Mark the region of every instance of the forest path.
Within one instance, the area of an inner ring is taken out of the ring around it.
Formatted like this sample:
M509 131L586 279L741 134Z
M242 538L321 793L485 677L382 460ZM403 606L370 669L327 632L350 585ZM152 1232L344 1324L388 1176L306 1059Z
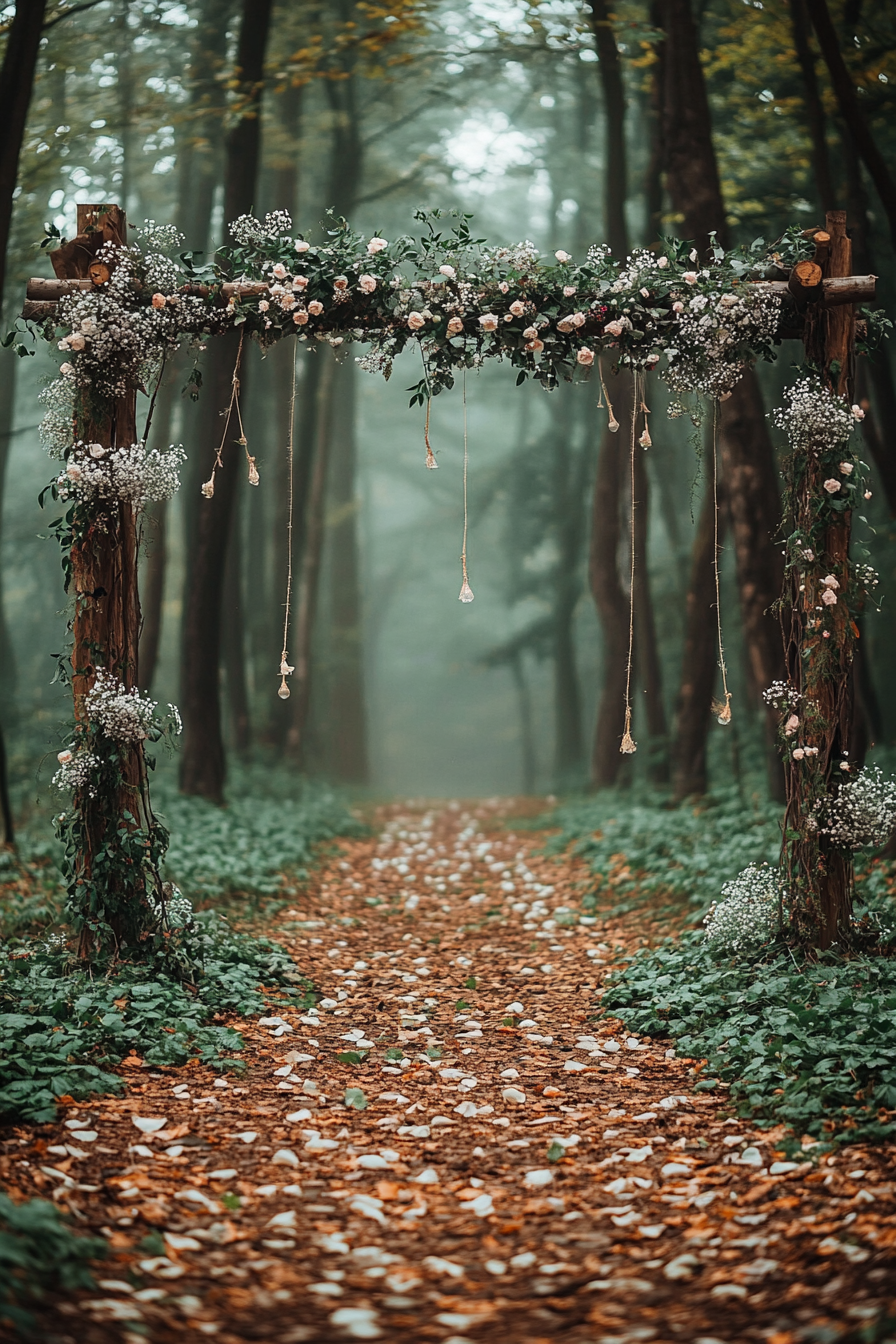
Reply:
M595 1016L597 991L615 956L642 940L634 921L567 916L592 880L580 860L539 855L545 836L501 827L511 803L382 808L380 836L343 842L273 929L321 994L319 1007L242 1024L248 1074L228 1082L204 1067L136 1074L126 1096L68 1107L57 1125L40 1127L43 1158L68 1174L60 1204L77 1207L80 1226L112 1235L113 1257L98 1269L99 1289L61 1302L40 1338L50 1344L163 1341L210 1336L224 1344L262 1340L285 1344L361 1339L596 1344L746 1341L768 1344L890 1338L857 1332L882 1314L894 1287L893 1187L879 1150L851 1148L819 1164L776 1161L772 1136L726 1115L723 1095L696 1092L692 1062ZM57 1162L63 1143L75 1154Z

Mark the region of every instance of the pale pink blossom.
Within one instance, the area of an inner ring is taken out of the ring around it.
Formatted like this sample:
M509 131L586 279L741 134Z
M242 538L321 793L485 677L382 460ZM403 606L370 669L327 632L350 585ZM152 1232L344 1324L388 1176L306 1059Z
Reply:
M456 271L454 267L447 264L445 264L439 267L439 274L447 278L452 280L456 278Z
M342 275L335 278L333 283L334 285L334 289L338 291L345 291L348 287L348 280L346 276Z
M153 308L158 309L164 308L166 303L166 299L164 295L158 292L157 292L152 295L151 302Z
M536 336L527 341L526 349L532 352L537 353L544 349L544 342Z
M521 300L517 299L509 305L509 311L513 316L518 317L522 316L525 311L525 306Z
M621 336L625 328L623 324L620 320L616 319L605 324L605 331L609 334L615 337Z
M837 597L834 591L830 589L825 589L821 596L822 603L825 605L830 606L837 604Z
M858 422L865 418L865 411L859 404L853 404L851 407L851 412L853 416Z
M683 280L687 283L692 285L696 283L698 279L697 273L690 271L683 274Z
M294 246L296 252L301 254L309 250L310 244L302 239L296 239Z
M287 269L283 263L276 263L272 269L272 274L279 280L284 279L288 274Z
M502 294L507 294L509 291L509 284L505 281L500 281L498 288Z
M663 255L657 259L657 264L658 268L662 269L666 269L669 264L669 260L667 256Z
M864 497L866 501L872 499L872 491L866 490L864 493Z
M560 248L554 253L556 260L562 264L567 263L572 260L572 256Z
M74 366L68 362L64 362L60 367L59 372L64 377L71 376L74 372Z
M844 461L839 464L839 469L842 475L849 477L851 475L854 469L854 464L847 461Z
M593 351L587 347L581 347L577 352L576 359L578 364L589 367L594 363L595 356Z
M73 754L70 750L66 749L57 753L57 760L61 765L65 765L71 762L73 758Z
M574 324L571 316L568 315L558 320L557 325L557 329L562 333L567 334L573 330Z
M373 237L369 242L367 246L368 255L374 255L385 249L388 245L387 240L377 237Z
M263 313L267 312L270 306L269 301L265 299L263 299L258 302L258 310Z
M523 332L523 337L528 340L535 340L538 336L538 329L534 326L528 326Z
M308 286L308 277L300 275L295 277L292 282L292 289L302 291Z
M824 587L836 590L840 588L840 583L832 573L823 578L821 582Z
M290 311L296 306L297 300L294 294L290 292L282 295L279 300L279 305L282 310L286 311Z
M69 480L75 482L81 479L83 473L81 467L76 463L69 463L65 473Z
M308 311L311 315L318 316L324 311L324 305L318 300L313 300L308 303Z
M479 324L483 331L487 332L491 332L496 330L498 326L498 319L495 314L487 313L480 316L479 320Z
M808 747L808 746L804 748L805 754L808 758L809 756L816 757L819 755L819 748L815 747Z
M841 484L838 480L831 478L822 483L825 491L832 495L839 492Z
M416 311L409 312L407 320L410 330L418 330L425 325L425 319L421 313Z
M107 450L101 443L91 443L88 448L89 454L95 461L105 456Z
M798 761L802 760L806 754L804 749L798 746L792 753L792 758Z
M673 303L672 308L674 312L679 313L684 312L684 303L680 300Z
M573 296L577 291L577 287L572 285L565 285L562 291L563 295L568 298Z
M358 288L363 292L369 294L373 293L377 286L377 278L368 274L364 274L359 277Z
M86 341L83 335L76 333L69 338L69 348L77 352L84 349L86 345Z
M647 298L650 296L650 291L646 287L642 287L639 292L642 297Z
M461 333L463 330L463 322L461 318L457 316L452 316L447 323L447 330L449 334L455 335Z
M307 311L300 309L293 313L292 321L297 325L306 325L309 319Z
M784 731L786 736L792 736L800 726L800 721L797 715L791 715L787 720L784 726Z

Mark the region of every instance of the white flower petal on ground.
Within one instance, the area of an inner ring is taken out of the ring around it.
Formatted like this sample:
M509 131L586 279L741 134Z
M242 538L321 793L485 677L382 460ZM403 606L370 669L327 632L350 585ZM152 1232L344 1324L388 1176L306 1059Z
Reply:
M297 1225L296 1212L290 1209L277 1213L267 1222L266 1227L271 1228L295 1228Z
M258 1133L255 1131L244 1131L231 1136L246 1144L252 1144L258 1137Z
M456 1278L464 1277L465 1268L460 1264L438 1256L429 1255L423 1258L422 1265L436 1274L445 1275Z
M553 1174L551 1170L547 1169L535 1169L527 1172L524 1177L524 1184L529 1187L538 1188L551 1184L553 1181Z
M273 1164L279 1164L288 1165L296 1167L300 1164L296 1153L289 1149L281 1149L276 1151L271 1160Z
M504 1101L519 1104L525 1103L526 1099L526 1094L518 1088L512 1087L508 1087L502 1090L501 1096Z
M382 1333L376 1323L379 1314L372 1308L345 1307L338 1309L330 1315L330 1323L339 1328L352 1338L367 1339L380 1337Z
M164 1117L158 1118L141 1117L134 1115L131 1117L133 1125L142 1133L150 1135L163 1129L168 1123L167 1118Z

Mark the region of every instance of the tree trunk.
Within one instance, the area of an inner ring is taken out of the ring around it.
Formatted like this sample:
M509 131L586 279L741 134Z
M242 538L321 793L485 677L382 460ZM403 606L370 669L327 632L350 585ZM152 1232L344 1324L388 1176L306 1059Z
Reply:
M692 554L691 572L686 601L685 634L672 755L674 798L678 803L692 797L701 797L707 790L707 741L717 666L714 560L715 538L712 458L708 453L706 483Z
M0 848L14 848L14 825L8 786L7 765L4 736L4 728L14 721L16 713L17 673L14 647L7 622L3 589L0 584ZM6 360L5 375L0 384L0 519L3 513L7 466L13 435L18 360L8 356Z
M793 925L812 945L824 949L848 935L852 907L853 873L851 854L837 846L812 823L819 796L835 796L841 781L840 761L849 751L853 713L853 632L846 600L849 583L850 512L837 513L825 529L823 567L838 580L842 599L829 608L830 636L826 642L816 634L821 596L815 574L795 565L789 571L786 598L790 618L786 629L788 684L800 693L800 743L819 749L813 765L788 753L785 766L787 789L784 854L793 905ZM807 362L821 369L833 391L851 401L855 338L855 309L847 307L811 315L805 337ZM796 488L792 530L813 536L823 489L824 470L816 452L808 451ZM832 239L830 255L823 267L826 277L851 274L851 248L844 211L827 214L826 228Z
M556 788L563 791L579 787L584 770L581 695L574 632L575 613L581 593L581 549L585 520L584 489L588 458L583 444L576 443L575 422L576 400L568 396L560 408L554 438L554 464L552 475L554 529L558 545L558 556L554 572L552 648L554 671L555 740L554 775ZM593 427L587 423L583 428L586 437ZM592 407L583 405L581 409L587 413Z
M222 734L219 674L221 651L222 606L228 537L231 529L237 477L244 469L231 445L224 457L224 469L219 470L213 499L204 499L195 487L195 472L187 508L192 517L193 550L188 559L182 652L182 695L185 731L180 783L182 791L223 803L226 764ZM224 193L224 217L227 224L253 207L260 152L260 106L273 0L243 0L236 76L240 101L240 117L227 135ZM206 381L203 443L206 464L211 464L221 428L217 412L228 403L239 342L237 334L218 337L210 351Z
M835 196L826 135L826 120L823 101L819 87L814 53L812 52L809 38L811 27L806 8L806 0L790 0L791 22L798 63L802 77L807 126L812 147L813 174L819 203L823 213L835 207Z
M668 751L668 728L664 704L661 663L657 638L648 562L649 491L644 449L636 448L635 462L635 629L638 671L645 698L647 737L648 775L652 782L660 786L669 782Z
M843 58L840 43L825 0L805 0L831 80L841 115L874 184L889 224L891 237L896 247L896 181L884 157L874 140L860 105L853 79Z
M728 400L721 403L720 426L721 464L734 541L737 575L749 662L750 681L755 694L784 673L779 633L770 610L780 594L783 574L782 558L774 540L780 521L780 504L775 460L756 375L748 371ZM666 183L674 208L683 215L685 236L693 238L702 254L714 234L719 245L728 247L728 229L712 135L712 124L696 29L689 0L659 0L665 36L664 140L666 148ZM766 716L768 740L767 761L772 793L780 795L780 766L772 745L775 723L771 710ZM696 679L700 685L710 680L708 667ZM699 718L708 731L709 715ZM697 644L709 658L706 646Z
M297 588L296 615L293 640L295 667L291 699L292 711L286 746L287 753L301 766L306 752L306 736L310 703L313 636L324 536L324 514L328 465L332 436L333 399L331 394L335 368L335 358L329 350L321 348L314 357L321 361L313 410L313 427L309 482L305 507L304 539Z
M168 501L158 501L145 510L142 540L145 550L143 570L143 617L139 647L140 654L138 683L141 690L147 691L151 689L157 669L161 637L166 562ZM158 393L150 439L164 452L170 439L177 376L180 371L175 367L166 367Z
M520 730L522 782L522 791L525 796L530 796L535 793L537 771L531 695L525 672L522 653L518 652L509 665L517 696Z
M331 517L327 540L330 558L328 705L326 755L331 777L348 785L366 785L369 781L369 770L363 670L363 621L359 578L360 566L357 528L359 503L356 491L357 448L355 422L356 370L353 361L337 367L333 372L331 397L334 403L330 479L330 501Z
M17 184L19 159L26 126L46 10L46 0L17 0L14 15L9 29L0 77L0 201L0 311L2 306L14 195Z
M626 102L621 60L610 16L610 8L606 0L587 0L591 26L597 48L599 71L604 99L605 144L604 183L605 235L615 257L623 261L628 252L628 234L625 215L627 196L627 155L625 137Z
M620 581L618 559L621 538L620 513L623 473L631 431L631 373L621 372L608 379L608 386L619 424L618 433L605 430L601 446L594 486L589 574L590 586L602 625L604 672L592 756L592 784L597 789L612 787L617 783L624 758L619 749L623 731L629 622L629 598Z

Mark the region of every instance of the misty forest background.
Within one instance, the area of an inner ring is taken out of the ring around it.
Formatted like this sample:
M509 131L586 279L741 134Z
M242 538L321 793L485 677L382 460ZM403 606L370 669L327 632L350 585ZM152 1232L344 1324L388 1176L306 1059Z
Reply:
M777 790L758 680L775 670L776 624L743 608L731 532L723 549L722 604L735 716L727 729L710 720L713 612L692 582L693 557L707 564L703 433L687 419L666 420L663 387L651 387L653 448L640 457L636 758L619 758L622 704L614 688L627 627L624 473L593 382L548 395L497 365L468 378L471 606L460 605L462 410L460 389L433 402L431 436L440 471L425 471L422 412L408 409L408 387L420 378L419 358L403 355L389 383L356 369L363 347L300 351L295 435L300 508L293 558L314 600L310 709L276 698L286 564L286 440L292 347L252 350L245 372L244 424L262 477L258 490L240 484L223 576L224 637L218 687L212 666L201 693L220 697L230 779L244 770L270 788L273 765L378 794L441 796L569 792L595 784L673 785L680 796L736 784L746 798ZM298 231L319 242L335 216L388 239L415 229L415 209L471 212L473 235L509 245L523 239L582 257L590 244L651 245L662 233L689 236L681 185L706 163L680 163L700 90L675 90L666 51L688 41L692 11L683 3L452 2L239 4L236 0L103 0L48 8L15 195L5 286L4 329L14 324L29 274L50 274L38 244L48 222L71 237L77 202L120 201L132 221L176 222L191 250L209 252L225 241L225 190L242 190L255 214L287 208ZM823 222L824 208L848 209L857 271L878 273L880 303L893 311L895 226L858 155L802 0L702 0L693 12L727 217L715 225L737 243ZM55 805L48 788L70 711L51 656L66 649L66 617L57 549L41 538L55 514L36 500L53 471L38 438L39 394L57 361L40 348L31 360L3 352L0 385L0 705L14 809L25 828ZM221 424L210 378L197 403L182 394L193 356L169 364L153 425L156 444L183 443L189 455L181 496L152 512L145 542L141 681L159 701L182 704L182 668L203 657L201 628L184 614L202 482L208 474ZM871 742L884 754L896 735L892 695L896 393L888 353L861 363L859 394L875 484L865 539L881 578L882 609L863 620L858 754ZM859 114L888 164L896 151L896 11L850 0L830 6ZM265 44L259 155L236 186L228 129L242 93L234 69L250 25ZM738 560L774 585L776 500L767 494ZM757 373L764 410L773 409L801 351L783 346L778 364ZM761 414L751 422L747 455L767 461L782 446ZM205 774L175 760L160 768L192 792L216 798ZM602 691L610 695L610 729L598 713ZM695 685L703 687L694 716L685 712Z

